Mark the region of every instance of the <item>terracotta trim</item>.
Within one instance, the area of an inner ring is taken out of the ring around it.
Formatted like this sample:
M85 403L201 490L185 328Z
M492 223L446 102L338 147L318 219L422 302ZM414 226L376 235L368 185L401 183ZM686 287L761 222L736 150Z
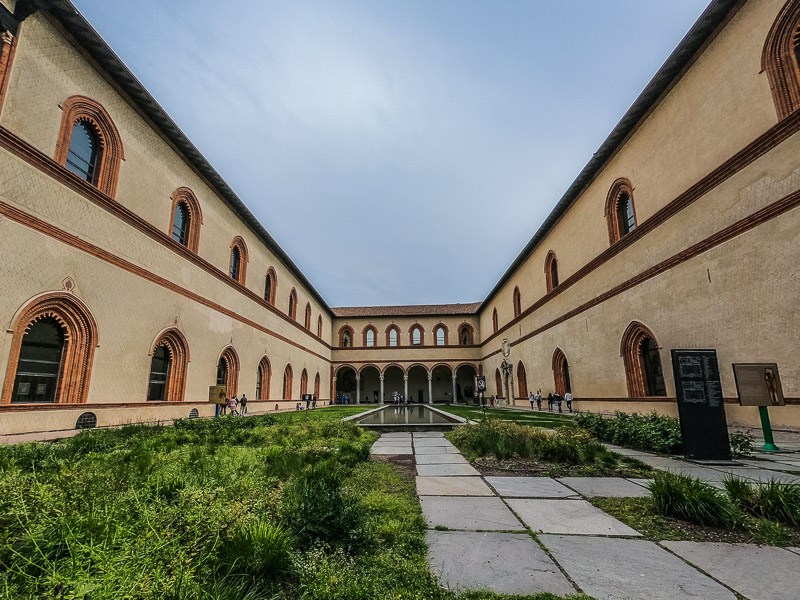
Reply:
M480 347L474 344L474 328L469 323L463 322L458 328L458 345L461 347ZM469 344L461 344L461 332L466 328L469 335L468 340Z
M307 302L305 309L304 321L304 325L307 330L311 331L312 315L312 309L310 303L311 302Z
M604 210L604 215L607 222L609 237L609 244L614 244L622 237L621 228L619 221L618 206L621 198L623 194L627 195L632 207L634 218L634 231L637 223L634 198L633 193L633 187L629 179L623 178L618 178L612 185L608 193Z
M0 404L11 404L14 386L23 339L30 325L43 318L54 318L60 325L64 335L64 346L62 352L61 365L55 392L55 404L86 403L95 349L99 342L98 329L95 320L87 306L75 294L60 292L50 292L42 295L29 302L19 313L13 326L11 346Z
M264 298L268 303L274 307L276 302L277 281L277 277L275 269L271 266L267 270L265 280L265 293ZM266 286L268 280L271 284L268 295L267 292Z
M271 370L271 366L268 358L265 354L259 361L258 370L261 376L261 384L259 396L256 400L263 400L265 401L270 399Z
M300 385L300 398L302 398L302 395L307 393L308 381L308 377L307 370L304 368L301 374Z
M560 347L557 347L553 354L551 366L553 371L554 381L554 390L563 397L566 394L568 386L568 374L569 364L566 355ZM571 381L570 383L569 388L571 388ZM565 364L567 368L565 370Z
M769 129L681 194L660 209L650 217L637 225L635 229L595 257L574 273L560 282L556 289L547 293L523 311L519 317L512 320L481 342L485 345L514 325L569 288L643 237L774 148L800 130L800 111L796 111Z
M604 302L665 272L766 222L800 206L800 189L742 219L631 278L545 324L511 342L512 346L523 342ZM499 353L499 349L485 355L481 360L485 360ZM614 247L624 243L629 236L625 236ZM643 225L633 231L638 231Z
M517 377L518 399L527 399L529 395L528 393L527 380L526 370L524 365L522 361L520 360L517 365Z
M289 319L287 315L230 277L228 272L222 270L175 241L169 236L90 184L70 172L64 167L4 127L0 126L0 147L6 150L119 219L128 225L174 252L237 291L283 319L319 342L328 349L332 348L328 343L314 336L297 323Z
M265 327L258 323L224 307L128 261L47 223L4 202L0 201L0 213L11 220L61 242L107 263L115 266L198 303L304 351L329 363L331 359L322 355ZM224 277L229 281L234 282L230 277Z
M3 31L0 35L0 112L2 109L7 91L9 82L18 40L18 35L14 35L9 31Z
M558 261L554 251L550 250L546 256L544 269L546 281L546 288L548 293L552 292L559 285L558 268Z
M234 249L238 249L240 261L237 277L233 279L243 286L246 284L246 272L249 259L249 253L244 240L240 235L233 238L230 248L230 260L228 273L230 277L232 265Z
M647 385L640 350L643 341L648 338L652 339L660 351L661 347L652 331L645 325L637 321L632 321L627 327L621 338L620 355L623 359L627 387L630 397L647 397Z
M317 372L315 376L314 385L314 397L318 399L319 401L320 389L320 376L318 372Z
M22 404L0 405L0 413L8 413L38 411L67 410L93 411L97 410L126 408L137 409L154 407L159 408L175 407L178 402L140 401L138 402L105 403L65 404L55 404L51 403L43 404L32 403L28 404ZM208 401L186 401L178 404L183 407L208 406ZM283 400L262 400L248 399L248 403L262 404L267 403L283 402ZM19 435L17 434L2 434L6 435Z
M412 347L417 348L421 347L425 345L425 330L419 322L414 322L416 323L412 324L408 331L409 341ZM415 328L418 328L420 332L420 344L413 344L413 332Z
M101 145L93 183L101 192L112 198L115 194L119 176L120 163L124 158L124 152L121 137L110 116L101 104L85 96L75 95L67 98L61 106L63 113L57 141L54 159L58 163L65 167L67 160L73 127L77 121L85 121L92 124L100 140Z
M433 329L433 338L434 346L440 348L445 346L449 346L449 330L447 326L443 323L438 323ZM440 328L444 331L444 344L442 345L437 344L437 333Z
M354 331L352 327L348 325L343 325L339 330L338 335L339 341L337 350L340 349L349 349L353 348L354 338ZM346 332L350 334L350 346L344 347L344 335Z
M377 348L378 336L377 328L370 324L363 328L362 333L362 348ZM368 331L373 331L373 339L374 343L373 346L367 346L367 335Z
M514 318L518 317L522 313L521 304L521 294L518 286L515 286L513 293L512 301L513 305L513 312Z
M284 371L283 382L283 387L282 392L283 400L292 400L293 371L291 365L292 364L287 364Z
M504 397L503 392L503 388L502 377L498 367L495 372L495 378L496 392L495 397L499 399L503 399Z
M289 295L289 308L287 312L288 316L294 321L296 321L298 300L298 296L295 288L293 287Z
M317 337L321 339L322 339L323 331L323 320L321 315L318 316L317 327Z
M431 357L420 359L421 358L400 359L396 358L388 359L376 359L372 358L362 361L332 361L332 365L336 365L371 364L384 364L407 363L441 363L478 364L477 358L472 361L463 358L453 358Z
M800 66L797 55L798 41L797 34L800 23L800 0L788 0L779 13L768 34L762 53L761 68L766 72L778 116L781 120L800 108Z
M168 232L168 235L172 238L176 208L179 203L183 203L187 210L188 217L189 221L186 233L186 247L194 253L198 253L200 231L203 220L200 204L192 190L187 187L179 187L173 193L171 197L172 201Z
M190 358L188 344L184 335L177 328L173 327L160 333L157 339L151 347L150 355L151 359L150 371L148 371L148 387L149 389L149 377L152 370L152 357L156 349L163 344L166 348L171 358L171 362L167 378L166 387L164 397L167 402L184 402L188 365ZM147 402L148 389L145 398Z
M386 348L393 348L395 349L402 348L401 343L401 331L399 327L394 324L390 324L386 329ZM390 346L390 334L391 330L395 330L397 333L397 338L398 346Z
M226 394L229 399L238 393L238 383L240 368L240 361L236 351L232 346L228 346L222 351L215 367L216 369L220 360L222 360L227 364Z

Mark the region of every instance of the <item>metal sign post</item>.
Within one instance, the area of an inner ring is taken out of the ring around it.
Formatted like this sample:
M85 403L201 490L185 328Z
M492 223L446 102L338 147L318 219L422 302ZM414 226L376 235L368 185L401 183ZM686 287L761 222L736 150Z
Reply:
M775 452L780 450L774 442L768 410L768 406L784 406L785 404L777 363L734 363L733 368L740 405L745 406L758 406L760 419L765 442L762 449L766 451Z

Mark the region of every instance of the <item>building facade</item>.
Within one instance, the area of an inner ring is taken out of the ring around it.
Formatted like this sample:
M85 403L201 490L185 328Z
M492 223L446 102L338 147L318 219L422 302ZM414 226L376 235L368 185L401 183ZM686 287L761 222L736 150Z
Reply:
M5 282L0 309L7 330L0 338L0 434L71 428L87 412L103 425L212 415L208 386L226 385L229 394L248 394L254 413L290 407L306 392L325 402L337 397L369 403L399 394L429 403L469 400L477 373L486 376L490 392L510 402L535 390L573 392L579 409L677 412L669 348L715 348L718 353L728 420L756 426L757 408L737 406L732 362L778 362L787 406L771 410L775 425L800 426L800 278L798 272L800 233L800 0L714 0L648 85L488 296L480 303L431 306L330 308L294 263L68 0L0 0L0 263ZM503 339L513 368L501 374Z

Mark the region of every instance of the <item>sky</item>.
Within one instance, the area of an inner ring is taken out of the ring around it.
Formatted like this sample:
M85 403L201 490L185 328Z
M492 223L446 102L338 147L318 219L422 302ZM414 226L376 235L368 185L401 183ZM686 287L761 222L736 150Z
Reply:
M484 299L653 75L704 10L709 0L306 0L213 2L206 0L72 0L290 256L331 307L470 302Z

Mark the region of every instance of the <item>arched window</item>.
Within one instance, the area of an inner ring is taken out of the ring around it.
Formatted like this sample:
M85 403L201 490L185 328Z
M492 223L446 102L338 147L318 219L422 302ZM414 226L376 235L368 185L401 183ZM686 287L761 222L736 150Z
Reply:
M234 349L229 346L222 353L218 361L217 372L216 385L221 386L226 386L226 396L229 398L237 394L238 388L238 380L240 364L238 355Z
M70 143L67 155L66 168L81 178L93 184L96 180L96 168L99 157L102 151L98 133L93 125L89 121L77 120L73 126L70 139Z
M259 363L257 372L256 393L256 400L269 400L270 390L271 370L271 366L267 357L263 356Z
M305 310L305 320L304 325L307 330L311 331L312 315L312 311L310 303L307 303Z
M528 389L527 384L526 371L523 363L519 360L517 367L518 397L524 399L528 397Z
M189 360L188 345L183 335L176 329L172 328L161 334L155 343L151 352L151 362L147 401L183 401L186 383L186 374Z
M459 331L459 345L474 345L474 334L473 329L470 325L465 323L460 326Z
M277 285L277 280L275 271L273 267L269 267L266 274L265 287L264 299L274 306L275 305L275 301Z
M289 294L288 315L291 319L296 320L297 306L297 294L295 289L293 288Z
M438 346L443 346L447 345L447 341L448 333L447 328L442 324L438 324L434 330L434 334L435 344Z
M88 389L94 351L98 343L97 325L87 307L73 293L49 293L33 301L19 313L12 330L11 348L0 404L40 402L53 403L85 403Z
M301 374L300 387L300 397L305 394L307 394L308 379L308 375L306 369L304 368Z
M634 229L637 225L636 220L632 183L627 179L619 178L612 185L606 198L605 213L609 235L609 243L613 244Z
M545 264L546 286L547 292L553 291L559 284L559 280L556 254L551 250L546 257Z
M284 372L283 383L283 399L288 400L292 399L292 383L293 375L291 365L287 364Z
M499 370L500 369L496 369L495 377L496 389L496 398L504 398L503 388L503 384L501 374Z
M200 228L202 221L202 213L199 202L192 191L184 186L175 190L172 195L172 209L170 227L172 239L185 246L193 252L198 252Z
M761 68L766 72L779 119L783 119L800 108L800 0L788 0L779 13L768 34L762 54Z
M246 268L248 260L248 254L246 246L243 239L238 236L233 241L231 245L230 263L229 270L230 277L243 285L245 284L246 276Z
M319 317L318 315L317 330L317 337L322 338L323 322L321 314Z
M314 393L313 391L314 396L318 399L320 398L320 376L318 372L315 377L314 384Z
M515 287L513 294L513 304L514 318L518 317L521 313L521 296L519 288Z
M374 347L376 344L376 337L377 333L375 328L370 325L365 328L363 332L363 342L365 347Z
M77 176L93 185L110 197L114 196L118 180L120 162L124 158L121 137L109 115L100 104L84 96L71 96L62 103L62 119L56 146L55 160Z
M353 331L351 327L347 326L343 326L339 331L339 346L343 348L347 348L352 347L353 341Z
M410 336L412 345L424 345L424 332L421 326L417 325L413 325L410 330Z
M567 392L571 392L571 381L569 367L567 359L564 353L559 347L555 349L552 361L552 367L554 375L554 383L555 391L563 397Z
M387 341L387 346L392 347L397 347L399 344L400 336L400 332L396 325L391 325L386 329Z
M630 397L666 396L666 389L661 362L658 342L650 330L640 322L632 322L628 327L623 335L620 350L625 369L627 387Z
M496 309L497 308L493 309L492 318L492 323L493 333L496 333L498 330L498 314Z

